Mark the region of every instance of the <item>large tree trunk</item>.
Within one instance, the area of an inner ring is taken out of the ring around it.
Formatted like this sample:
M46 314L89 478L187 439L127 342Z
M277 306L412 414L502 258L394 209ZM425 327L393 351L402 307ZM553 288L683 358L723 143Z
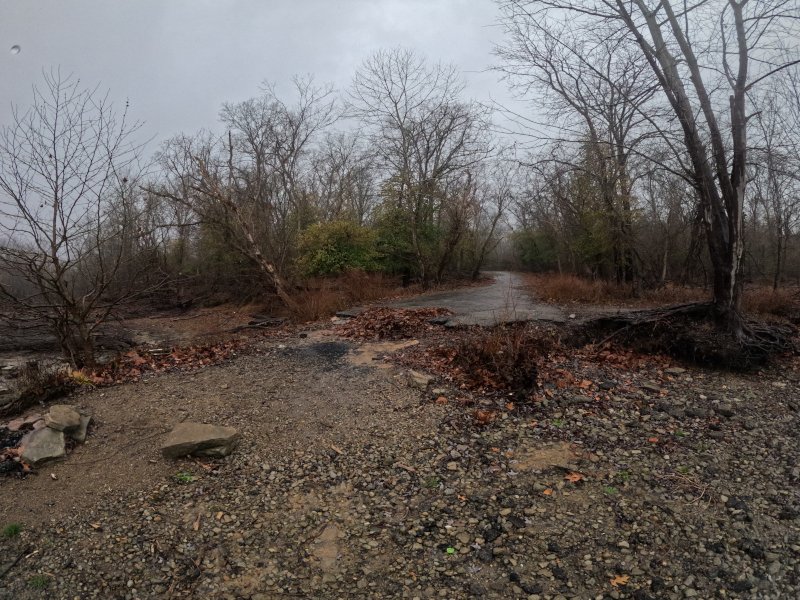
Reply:
M713 272L713 308L717 323L738 338L743 335L743 321L739 313L742 293L741 277L743 249L743 211L746 183L746 145L747 121L745 113L748 58L748 51L741 5L731 2L736 28L738 68L730 96L732 152L732 160L728 164L728 154L714 108L704 82L700 64L668 0L660 3L667 18L663 21L657 11L651 11L643 0L633 0L641 10L652 38L652 46L643 36L620 0L616 0L620 13L656 74L683 129L684 141L691 163L695 186L700 202ZM679 62L685 62L700 110L696 110L678 68ZM679 48L678 58L673 54L663 35L662 27L669 27ZM701 133L699 122L702 115L708 132L708 141Z

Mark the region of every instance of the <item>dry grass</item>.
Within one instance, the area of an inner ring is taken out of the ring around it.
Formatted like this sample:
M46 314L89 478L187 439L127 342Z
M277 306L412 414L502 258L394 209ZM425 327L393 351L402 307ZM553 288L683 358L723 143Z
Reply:
M745 311L752 314L765 315L771 315L781 317L790 317L797 314L800 309L800 290L786 288L775 290L768 286L753 286L745 289L743 300L743 306Z
M632 286L618 285L612 282L587 279L573 275L527 274L526 279L527 285L532 293L543 300L559 304L578 304L606 306L653 307L709 300L710 295L709 291L699 287L688 287L669 284L657 289L645 290L637 297ZM751 314L787 317L797 313L799 308L800 290L787 288L774 291L770 286L758 285L750 285L745 288L743 303L744 310Z
M25 364L20 370L14 384L16 391L16 398L0 411L0 417L18 415L31 406L65 395L74 387L74 383L67 377L65 372L58 366L45 366L34 360Z
M446 366L451 376L469 387L489 391L514 393L516 401L529 399L537 380L538 368L542 361L561 344L555 331L528 324L508 324L489 328L476 328L459 338L454 344L440 346L434 349L435 361Z
M621 305L632 306L653 306L706 300L707 294L703 289L670 285L654 290L645 290L637 297L632 286L618 285L614 283L600 280L592 280L572 275L551 275L529 274L526 277L528 285L533 294L546 301L561 304Z
M342 309L387 298L420 293L421 289L417 286L401 287L400 278L377 274L370 274L358 271L352 271L335 278L316 278L308 280L303 289L294 296L297 304L291 315L293 320L299 322L307 322L329 317Z

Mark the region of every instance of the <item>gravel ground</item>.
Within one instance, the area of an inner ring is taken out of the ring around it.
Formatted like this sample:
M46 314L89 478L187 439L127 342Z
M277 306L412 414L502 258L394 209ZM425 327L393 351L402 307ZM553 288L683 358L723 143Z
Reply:
M637 369L576 361L575 370L592 382L591 389L548 386L548 399L529 412L505 412L487 427L477 428L462 403L465 393L444 389L445 403L409 385L399 370L354 366L346 360L351 344L318 334L263 342L260 352L191 374L173 374L81 395L75 401L94 411L98 422L88 441L66 460L24 480L0 480L0 525L22 524L19 535L0 535L0 572L21 557L0 581L1 598L212 598L260 600L286 598L652 598L797 598L800 588L800 451L797 440L800 403L797 364L788 364L751 376L665 368L645 362ZM244 439L233 456L216 461L166 461L158 455L159 436L185 417L239 427Z

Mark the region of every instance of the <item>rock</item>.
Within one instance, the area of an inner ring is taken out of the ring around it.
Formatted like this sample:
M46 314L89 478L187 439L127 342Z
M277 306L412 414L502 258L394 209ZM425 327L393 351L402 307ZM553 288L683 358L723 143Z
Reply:
M681 419L686 416L686 412L682 408L678 407L671 407L667 412L670 416L676 419Z
M53 405L45 416L45 424L51 429L68 433L76 430L80 427L81 421L80 419L81 415L73 406L67 405Z
M427 388L433 378L417 371L413 370L409 370L408 374L409 376L409 382L412 386L423 390Z
M7 423L6 427L9 431L16 432L22 429L25 425L24 419L15 419Z
M718 405L715 409L716 413L727 418L734 416L734 410L732 405L723 403Z
M23 423L26 425L32 425L36 422L43 419L42 415L38 413L34 413L25 418L24 417Z
M32 465L36 465L50 460L64 457L66 453L65 448L65 437L64 432L46 427L29 434L26 439L24 445L21 455L22 460Z
M695 418L705 418L709 416L709 412L705 409L699 407L693 406L685 408L685 412L688 417Z
M687 370L679 367L672 367L671 368L667 368L664 372L669 375L675 376L685 374Z
M162 453L166 458L177 458L189 455L219 457L228 455L236 446L240 436L235 428L190 422L184 422L175 426L161 447Z
M11 388L3 384L0 384L0 398L2 398L6 396L11 396L12 392Z
M91 421L91 416L86 414L80 414L80 424L78 428L74 431L69 434L72 439L80 443L84 443L87 435L88 427Z
M494 557L494 553L492 548L487 546L483 546L477 553L477 558L482 562L491 562Z
M640 388L655 393L659 393L662 391L662 387L656 383L652 382L644 382L640 384Z

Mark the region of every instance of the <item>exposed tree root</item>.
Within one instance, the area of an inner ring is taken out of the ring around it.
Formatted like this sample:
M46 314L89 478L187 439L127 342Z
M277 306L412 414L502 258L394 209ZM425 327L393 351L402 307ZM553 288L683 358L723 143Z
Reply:
M599 345L613 341L643 352L662 353L696 364L738 370L749 370L765 364L772 355L796 350L793 340L793 327L743 321L737 331L730 332L715 321L713 305L709 303L693 303L663 308L629 312L595 318L581 324L576 335L578 344L593 343Z

